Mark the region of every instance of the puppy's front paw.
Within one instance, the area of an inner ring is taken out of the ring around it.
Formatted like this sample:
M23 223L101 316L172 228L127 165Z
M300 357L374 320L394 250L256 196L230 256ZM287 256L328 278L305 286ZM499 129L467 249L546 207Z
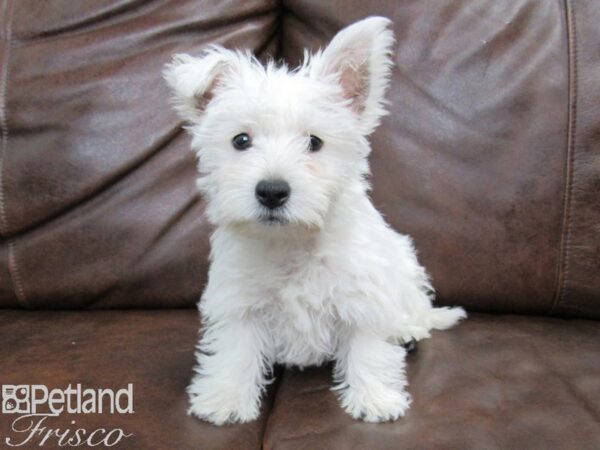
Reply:
M243 423L252 421L259 417L260 409L260 388L252 386L245 386L227 387L211 380L206 378L195 378L187 390L190 396L190 406L187 413L216 425L223 425L229 423Z
M258 418L259 414L259 409L255 408L235 402L231 402L227 404L222 404L216 405L206 401L206 399L199 396L190 398L190 406L188 410L188 414L209 422L215 425L223 425L229 423L244 423L252 421Z
M378 383L367 387L359 388L346 387L340 391L340 396L341 404L345 411L354 418L363 420L367 422L380 422L393 421L404 415L410 406L411 400L410 396L406 391L394 389Z

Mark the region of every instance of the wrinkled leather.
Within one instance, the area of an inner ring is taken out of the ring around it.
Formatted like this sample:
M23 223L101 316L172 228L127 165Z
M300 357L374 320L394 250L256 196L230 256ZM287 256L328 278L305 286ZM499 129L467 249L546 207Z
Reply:
M395 449L600 449L600 322L508 316L473 315L451 331L433 332L433 338L419 342L417 351L409 355L407 362L409 389L414 401L406 416L396 422L384 424L371 424L352 420L340 407L331 386L331 367L286 371L280 381L265 435L265 449L322 449L341 448L390 450Z
M125 388L129 382L133 384L133 414L63 414L47 422L49 427L64 429L86 428L89 432L99 428L111 429L120 428L127 432L136 434L113 448L129 449L231 450L259 449L270 401L268 397L263 404L263 416L257 421L247 424L219 428L186 415L187 397L185 390L191 377L199 323L197 312L191 309L182 310L34 312L22 311L0 311L0 384L44 384L50 389L58 388L65 389L67 385L81 383L84 388ZM8 414L0 414L0 447L4 448L4 437L11 436L21 442L25 436L9 431L14 417ZM56 445L47 444L42 447L34 446L17 448L60 448Z
M285 57L297 61L303 48L323 46L340 27L369 14L381 14L392 18L397 41L394 53L395 66L389 96L390 114L372 137L373 198L376 204L395 228L413 236L422 261L431 273L440 303L461 303L472 309L541 313L550 310L555 292L561 231L568 96L568 73L564 15L561 1L538 2L458 1L354 1L339 9L334 2L300 0L285 2L290 12L283 28L282 46Z
M3 60L7 71L6 108L8 127L6 147L2 157L4 212L1 234L12 242L14 289L23 305L31 308L60 307L115 307L192 306L200 295L207 269L208 233L203 203L195 191L195 161L189 149L189 142L169 104L169 94L160 73L173 52L195 52L208 43L218 42L235 47L247 47L258 52L271 45L277 14L274 1L226 2L194 1L107 1L95 2L9 0L3 3L12 9L12 18L4 11L3 22L10 24L10 36L5 29ZM13 305L3 294L1 303Z

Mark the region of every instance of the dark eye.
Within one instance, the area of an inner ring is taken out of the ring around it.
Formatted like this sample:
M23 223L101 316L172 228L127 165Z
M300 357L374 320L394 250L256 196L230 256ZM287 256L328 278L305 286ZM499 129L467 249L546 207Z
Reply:
M235 149L242 151L247 150L252 144L252 140L250 136L246 133L241 133L237 135L232 139L232 144Z
M320 150L322 148L323 142L320 138L314 135L310 135L309 150L312 152L316 152Z

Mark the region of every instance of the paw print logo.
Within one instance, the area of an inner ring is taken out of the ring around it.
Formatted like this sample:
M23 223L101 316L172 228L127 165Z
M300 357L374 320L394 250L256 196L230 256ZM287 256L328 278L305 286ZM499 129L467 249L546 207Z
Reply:
M25 414L30 413L30 390L28 385L2 385L2 413Z

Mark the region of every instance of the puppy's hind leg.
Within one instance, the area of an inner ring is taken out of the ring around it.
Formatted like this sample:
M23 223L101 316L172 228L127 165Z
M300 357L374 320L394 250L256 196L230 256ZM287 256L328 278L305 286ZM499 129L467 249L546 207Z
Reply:
M372 332L356 330L351 332L345 341L341 343L335 357L336 361L334 373L336 384L334 388L338 393L342 407L354 418L370 422L380 422L394 420L404 415L410 404L411 400L406 390L405 360L406 352L404 348L387 342L385 338L376 335Z

